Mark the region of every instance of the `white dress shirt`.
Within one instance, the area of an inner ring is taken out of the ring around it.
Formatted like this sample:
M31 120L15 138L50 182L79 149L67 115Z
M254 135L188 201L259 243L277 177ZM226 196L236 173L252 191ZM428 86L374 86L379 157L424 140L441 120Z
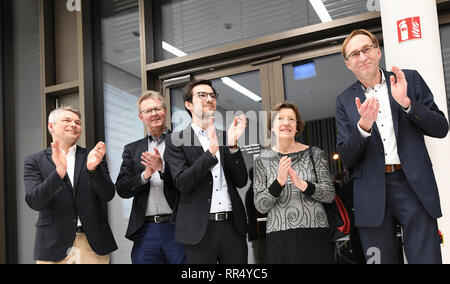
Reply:
M74 146L70 147L67 154L63 152L66 158L67 164L67 173L73 188L74 184L74 177L75 163L76 151L77 145L72 145Z
M74 175L75 167L76 153L77 145L72 145L74 146L70 147L67 154L62 151L64 154L66 158L67 164L67 174L70 181L73 189L75 190L74 185ZM81 222L78 216L77 226L81 226Z
M382 77L382 81L373 88L369 87L370 88L365 89L365 95L367 99L373 97L377 98L380 105L378 116L376 122L377 127L379 131L384 148L385 154L385 165L396 164L401 164L397 149L397 145L394 128L391 109L389 97L388 88L385 77L384 72L380 70ZM371 136L372 134L365 131L357 124L362 137L367 138ZM408 108L405 112L409 112L411 108Z
M150 178L149 187L150 185L150 191L147 203L146 216L153 216L168 215L173 213L168 203L164 194L164 182L161 178L159 171L155 171ZM148 150L150 153L154 153L154 148L156 147L160 153L162 160L164 156L165 146L165 138L168 132L165 132L157 139L153 137L149 134L148 145ZM143 176L143 172L141 175L141 181L144 185L147 181ZM163 168L161 172L164 173L165 164L163 160Z
M227 183L220 160L220 151L217 151L215 155L218 161L218 162L211 170L212 175L213 179L213 188L211 203L210 213L225 212L232 211L232 206L228 191ZM206 131L199 127L193 124L191 124L192 129L197 136L205 152L209 149L210 141Z

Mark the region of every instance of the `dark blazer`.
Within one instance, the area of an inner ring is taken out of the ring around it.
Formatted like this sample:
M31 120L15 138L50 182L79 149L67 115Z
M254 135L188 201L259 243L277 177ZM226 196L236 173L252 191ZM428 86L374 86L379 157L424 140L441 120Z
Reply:
M52 160L52 152L51 148L25 158L24 165L24 180L26 192L26 202L33 209L40 212L36 225L36 233L34 255L34 260L51 261L58 261L64 259L67 255L68 249L72 247L76 236L77 216L79 216L88 241L94 252L100 255L106 255L118 249L108 222L107 202L113 199L115 192L115 188L110 178L106 162L102 161L97 168L96 172L91 174L87 172L86 160L89 153L87 149L77 146L74 176L74 188L71 184L67 174L63 181L56 172L56 167Z
M405 174L407 178L425 209L434 219L442 216L438 191L430 159L424 141L424 135L439 138L445 137L448 132L448 122L446 118L433 101L433 95L423 79L417 71L411 70L403 70L408 84L407 96L411 99L411 109L408 115L392 97L389 77L394 73L384 71L388 89L398 153ZM355 103L355 98L359 97L362 103L366 98L361 83L357 82L346 90L337 98L336 113L336 118L338 133L337 145L338 151L347 166L353 170L355 221L356 226L376 227L382 224L384 216L386 203L385 176L385 160L384 149L376 123L372 126L372 136L367 139L363 138L358 131L357 124L360 118Z
M174 132L166 141L165 160L170 166L171 172L176 186L181 195L177 214L175 238L177 242L191 245L198 244L202 239L206 232L211 203L213 180L211 170L218 162L217 158L213 157L209 151L204 151L199 140L190 126L181 132ZM239 235L245 235L248 228L244 206L236 187L243 187L247 184L248 176L246 167L241 152L231 154L228 147L219 146L222 167L227 183L230 198L233 210L233 221ZM216 131L219 141L226 141L224 132Z
M126 238L132 240L134 235L141 227L144 223L149 195L151 189L148 182L142 185L141 182L141 175L145 168L141 163L141 154L146 151L148 151L148 135L147 137L129 144L125 146L122 156L123 161L121 167L116 183L116 189L119 196L123 198L134 198L133 201L132 209L126 234ZM164 173L162 176L164 181L164 194L167 201L173 212L171 221L175 223L176 213L176 208L178 201L178 193L172 180L169 167L166 162ZM166 139L166 146L167 144L167 137Z

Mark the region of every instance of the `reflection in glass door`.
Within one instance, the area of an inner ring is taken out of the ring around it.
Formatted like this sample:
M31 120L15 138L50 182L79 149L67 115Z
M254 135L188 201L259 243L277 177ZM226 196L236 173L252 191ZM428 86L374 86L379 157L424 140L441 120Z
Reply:
M331 174L335 174L343 169L340 161L337 156L333 157L336 152L336 139L335 114L336 98L340 94L347 88L356 81L355 77L351 71L347 69L343 58L340 53L336 53L330 55L304 60L295 60L282 65L285 99L297 104L303 119L306 123L305 131L300 139L302 143L318 147L325 151L329 160ZM384 69L384 55L380 62L380 66Z
M245 133L239 140L240 147L243 152L248 168L252 167L253 161L253 154L258 153L264 139L266 132L264 126L265 124L262 103L260 71L251 71L234 75L211 79L212 84L219 95L216 117L216 129L226 132L234 117L241 114L245 114L248 120L247 128ZM184 107L184 103L182 93L182 87L172 88L170 92L171 110L171 119L173 131L180 131L191 125L191 119Z
M105 140L107 147L107 153L106 157L111 178L115 183L119 174L122 161L122 155L125 145L144 137L145 133L145 128L138 117L137 100L141 93L139 38L130 31L139 31L138 0L129 0L126 11L122 9L120 1L101 1L101 15L102 69L105 131ZM131 264L130 256L133 243L124 237L128 225L133 199L122 199L117 193L114 198L108 205L109 222L119 248L111 254L111 263Z
M262 109L262 102L260 80L260 75L258 70L214 79L210 80L219 95L216 117L216 128L222 131L226 131L234 116L244 113L248 119L248 125L246 133L239 142L241 146L245 149L250 145L259 144L258 140L259 135L258 131L260 128L258 117ZM191 118L185 109L182 92L182 87L179 87L170 89L171 113L172 131L180 131L191 125Z

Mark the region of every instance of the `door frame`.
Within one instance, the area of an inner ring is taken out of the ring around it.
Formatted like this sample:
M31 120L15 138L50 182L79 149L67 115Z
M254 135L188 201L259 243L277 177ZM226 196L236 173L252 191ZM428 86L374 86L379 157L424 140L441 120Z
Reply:
M6 264L6 241L5 224L6 220L5 201L4 171L4 152L3 139L4 135L3 128L4 117L3 110L3 98L4 94L3 89L3 2L0 6L0 116L2 123L0 123L0 187L0 264Z

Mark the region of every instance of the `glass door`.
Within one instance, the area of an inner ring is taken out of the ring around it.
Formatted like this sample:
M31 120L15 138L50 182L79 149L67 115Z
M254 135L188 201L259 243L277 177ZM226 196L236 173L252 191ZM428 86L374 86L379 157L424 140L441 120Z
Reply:
M280 86L279 93L284 94L286 100L294 102L298 105L301 115L306 124L304 132L300 139L302 143L318 147L325 151L329 160L330 170L332 175L337 173L343 170L343 166L336 153L336 140L337 136L335 124L335 118L336 98L346 89L357 80L351 71L347 69L345 62L340 52L340 46L333 46L310 52L290 55L277 62L280 81L284 82ZM380 62L380 67L385 68L384 55ZM383 47L381 50L383 55Z
M253 166L253 158L254 154L258 154L261 147L267 146L268 135L266 130L267 120L267 112L270 108L271 103L269 98L270 88L268 65L266 64L257 67L245 68L235 68L219 71L211 72L207 72L193 76L192 79L209 79L219 95L216 119L216 129L226 131L231 123L234 117L241 114L245 114L248 120L247 128L245 134L238 140L240 148L244 155L244 158L249 169ZM185 109L182 92L187 82L180 84L163 88L164 93L170 102L170 124L173 131L180 131L191 125L191 118Z

